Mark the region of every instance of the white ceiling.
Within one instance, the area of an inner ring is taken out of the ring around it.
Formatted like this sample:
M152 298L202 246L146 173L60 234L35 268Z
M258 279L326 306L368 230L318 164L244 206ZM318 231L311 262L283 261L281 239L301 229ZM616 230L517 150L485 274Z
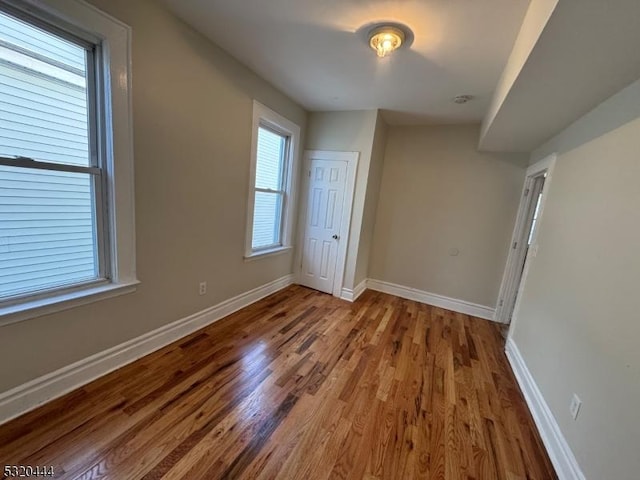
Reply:
M528 5L528 0L189 0L163 0L173 12L309 110L314 111L333 110L384 109L386 121L396 124L425 123L463 123L478 122L483 118L515 40ZM403 23L413 31L415 38L412 45L385 59L378 59L366 43L365 25L384 20ZM460 94L472 94L476 99L464 105L453 104L451 98Z
M528 152L536 148L612 95L640 77L640 0L560 0L495 116L486 127L479 146L484 150Z

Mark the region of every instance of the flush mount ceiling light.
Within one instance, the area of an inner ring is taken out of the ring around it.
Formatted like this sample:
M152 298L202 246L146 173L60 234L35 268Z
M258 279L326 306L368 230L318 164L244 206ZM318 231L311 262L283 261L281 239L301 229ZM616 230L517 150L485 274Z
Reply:
M378 25L369 32L369 44L380 58L387 56L402 45L405 41L405 32L396 26L390 25Z

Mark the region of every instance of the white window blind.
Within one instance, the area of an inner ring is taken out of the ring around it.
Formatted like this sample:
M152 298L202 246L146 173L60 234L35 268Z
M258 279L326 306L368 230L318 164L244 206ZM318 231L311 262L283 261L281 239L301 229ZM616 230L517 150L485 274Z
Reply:
M252 248L256 250L274 247L282 244L282 216L285 199L285 177L288 137L275 132L260 125L258 132L255 189L255 198L253 220Z
M91 71L93 59L92 47L35 26L9 14L0 12L0 156L2 160L0 167L0 300L88 282L102 277L99 247L100 170L91 145ZM14 161L18 156L30 159Z

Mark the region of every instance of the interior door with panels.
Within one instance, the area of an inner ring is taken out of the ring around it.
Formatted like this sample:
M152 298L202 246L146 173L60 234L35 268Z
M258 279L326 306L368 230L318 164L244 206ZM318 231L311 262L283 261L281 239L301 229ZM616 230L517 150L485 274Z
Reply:
M309 162L308 177L307 200L302 255L300 283L306 286L328 293L333 293L337 263L339 243L341 239L341 228L347 176L347 162L342 161L311 158Z

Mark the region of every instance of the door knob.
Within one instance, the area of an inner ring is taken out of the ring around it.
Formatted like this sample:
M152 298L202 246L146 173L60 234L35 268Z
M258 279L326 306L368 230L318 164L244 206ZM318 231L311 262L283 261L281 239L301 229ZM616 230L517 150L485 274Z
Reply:
M338 240L339 238L340 237L336 234L335 233L332 237L333 239Z

